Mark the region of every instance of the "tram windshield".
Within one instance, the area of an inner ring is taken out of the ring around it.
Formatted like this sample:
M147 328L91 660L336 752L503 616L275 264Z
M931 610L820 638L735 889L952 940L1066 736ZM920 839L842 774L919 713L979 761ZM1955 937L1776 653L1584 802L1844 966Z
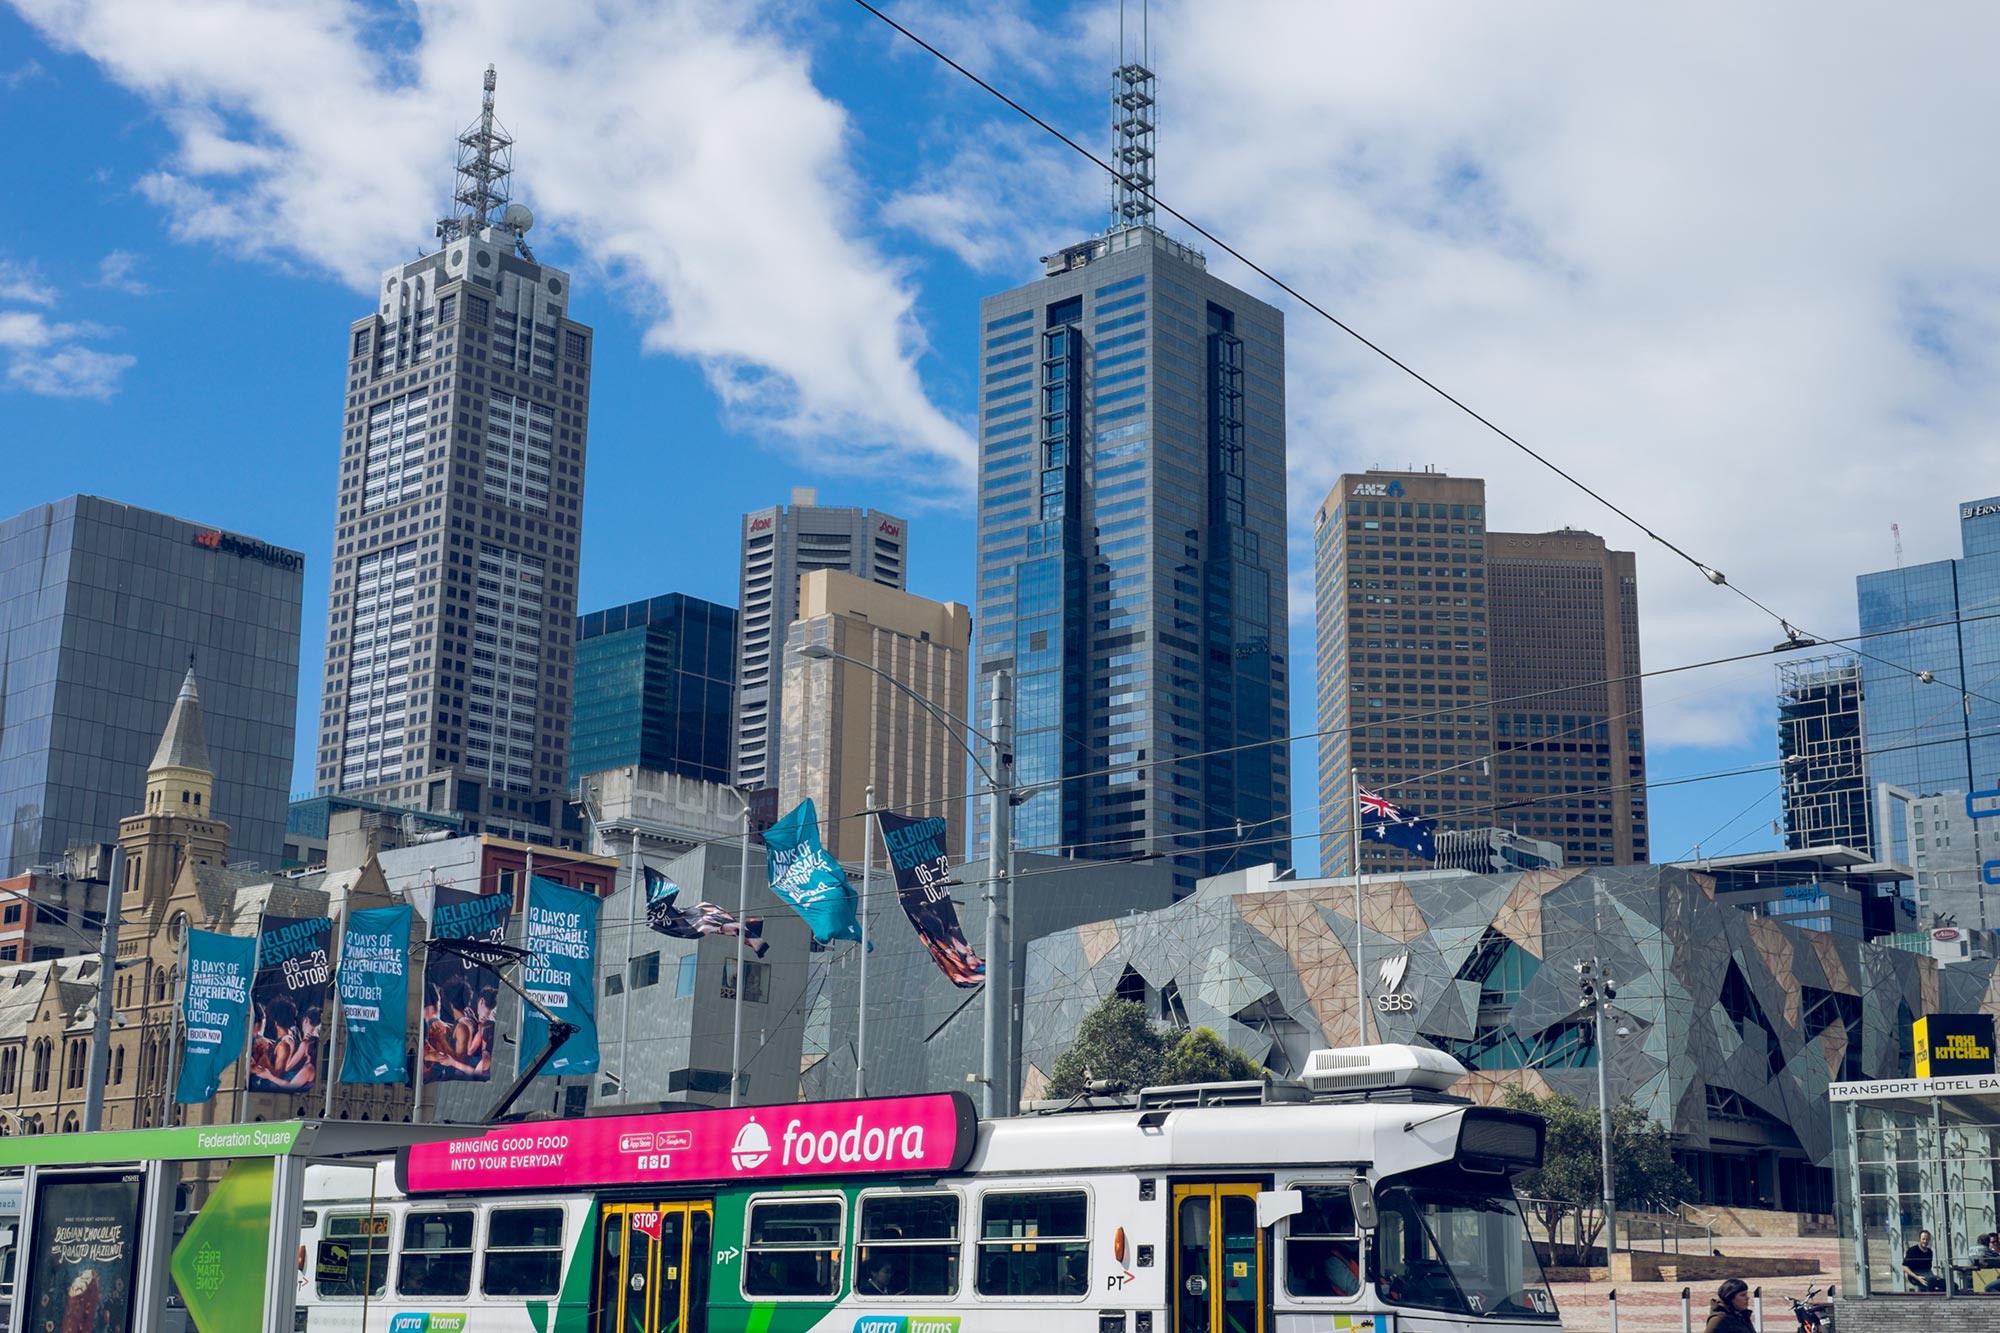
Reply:
M1378 1192L1377 1266L1382 1294L1392 1303L1488 1318L1557 1319L1556 1308L1515 1199L1441 1187L1387 1185Z

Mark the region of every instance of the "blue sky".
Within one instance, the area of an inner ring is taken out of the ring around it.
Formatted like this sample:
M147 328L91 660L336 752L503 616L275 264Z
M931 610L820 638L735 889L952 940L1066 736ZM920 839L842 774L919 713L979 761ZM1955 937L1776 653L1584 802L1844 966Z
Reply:
M17 0L0 4L0 115L14 200L0 233L0 511L89 490L302 548L308 556L301 736L314 726L346 331L380 270L423 247L449 187L450 139L476 112L479 71L492 60L540 257L576 275L575 315L598 327L581 599L590 608L675 590L733 601L735 515L814 484L825 502L882 505L913 519L913 591L970 602L972 513L967 483L978 297L1034 275L1038 256L1103 226L1105 187L1086 168L850 4L605 0L553 30L531 0L235 5L219 0ZM1490 14L1452 6L1159 3L1150 21L1162 91L1160 191L1812 632L1852 628L1854 574L1890 563L1888 524L1900 520L1912 561L1955 554L1954 502L1997 492L1995 182L1983 136L2000 99L1976 59L1997 34L1985 8L1940 6L1885 32L1802 5L1622 16L1580 4L1529 4ZM1216 271L1289 310L1294 729L1313 721L1307 516L1341 469L1427 463L1487 479L1496 527L1588 527L1639 553L1646 666L1666 666L1769 646L1777 626L1215 254ZM1086 142L1103 141L1116 5L929 2L893 11ZM1760 661L1661 680L1646 695L1655 781L1771 761L1772 663ZM1653 802L1655 856L1771 846L1775 776L1663 787ZM1313 801L1310 746L1294 752L1302 813Z

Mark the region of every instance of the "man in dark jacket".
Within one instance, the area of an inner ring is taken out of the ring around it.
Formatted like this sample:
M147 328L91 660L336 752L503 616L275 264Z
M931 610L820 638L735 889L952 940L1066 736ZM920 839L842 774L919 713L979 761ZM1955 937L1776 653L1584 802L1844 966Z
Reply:
M1757 1333L1750 1315L1751 1297L1748 1284L1740 1279L1728 1279L1720 1285L1717 1295L1711 1302L1711 1311L1705 1327L1705 1333Z
M1936 1273L1931 1233L1927 1230L1921 1230L1916 1244L1907 1248L1902 1265L1903 1273L1916 1291L1939 1291L1943 1289L1943 1279Z

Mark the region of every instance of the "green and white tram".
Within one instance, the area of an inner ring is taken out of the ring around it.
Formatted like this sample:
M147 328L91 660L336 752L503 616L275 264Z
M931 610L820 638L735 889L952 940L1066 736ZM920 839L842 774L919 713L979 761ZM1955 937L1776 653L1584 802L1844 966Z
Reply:
M1381 1046L1315 1053L1302 1084L1224 1084L1149 1090L1134 1098L1100 1098L980 1124L962 1093L529 1123L405 1151L393 1170L324 1169L308 1181L298 1326L308 1333L992 1333L1031 1327L1043 1333L1451 1333L1555 1328L1559 1319L1510 1186L1513 1175L1540 1164L1544 1126L1535 1116L1471 1105L1443 1091L1463 1070L1447 1056L1424 1048Z

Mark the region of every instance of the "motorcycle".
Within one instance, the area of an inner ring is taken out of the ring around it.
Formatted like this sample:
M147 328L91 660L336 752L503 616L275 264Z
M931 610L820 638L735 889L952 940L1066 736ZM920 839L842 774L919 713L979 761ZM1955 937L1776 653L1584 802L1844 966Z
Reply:
M1803 1300L1797 1297L1788 1297L1800 1333L1834 1333L1834 1317L1831 1300L1835 1289L1830 1285L1825 1294L1828 1299L1818 1301L1814 1299L1819 1293L1819 1287L1810 1284Z

